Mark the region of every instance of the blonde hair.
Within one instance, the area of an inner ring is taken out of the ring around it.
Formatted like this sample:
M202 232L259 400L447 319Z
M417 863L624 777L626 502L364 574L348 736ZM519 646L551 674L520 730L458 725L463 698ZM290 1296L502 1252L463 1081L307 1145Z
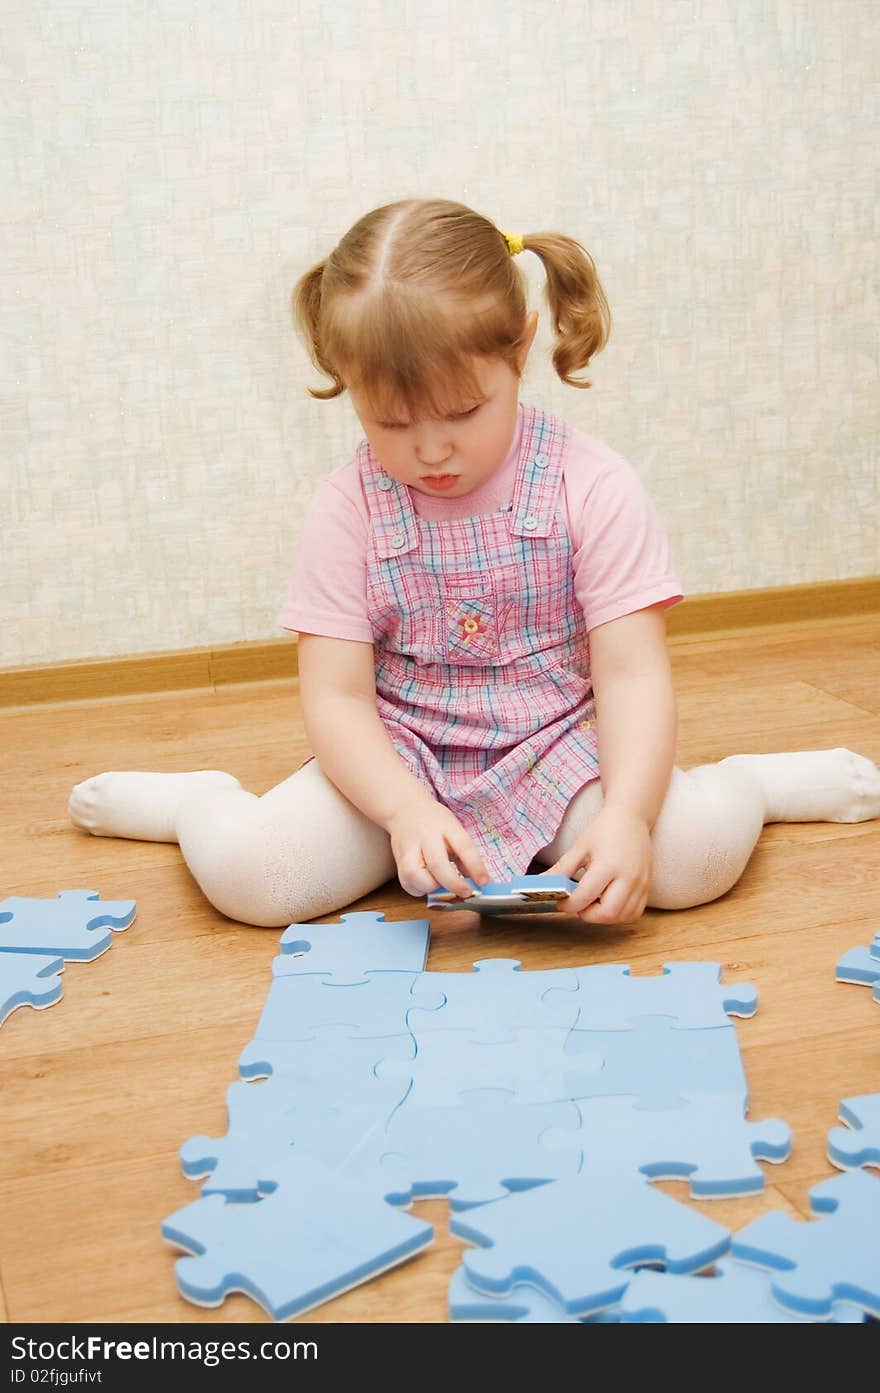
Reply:
M359 218L326 258L302 275L293 291L294 316L314 365L334 382L330 388L307 388L313 399L333 399L351 385L364 392L371 405L403 404L411 414L443 415L480 390L472 368L475 357L503 359L519 379L518 355L524 335L527 311L524 281L503 233L487 218L460 203L437 199L408 199L380 207ZM552 362L559 377L571 386L588 388L591 384L572 375L604 347L610 332L610 312L591 257L577 241L554 231L523 235L523 247L539 256L546 271L546 292L555 338Z

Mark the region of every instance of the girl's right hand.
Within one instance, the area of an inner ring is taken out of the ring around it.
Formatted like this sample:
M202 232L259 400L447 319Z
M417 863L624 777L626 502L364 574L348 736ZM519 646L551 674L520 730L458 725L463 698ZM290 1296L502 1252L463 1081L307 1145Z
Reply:
M417 897L428 894L441 887L463 897L473 895L473 888L463 876L462 869L480 885L487 884L490 878L475 843L452 812L427 794L421 794L396 809L385 825L388 832L401 886L409 894Z

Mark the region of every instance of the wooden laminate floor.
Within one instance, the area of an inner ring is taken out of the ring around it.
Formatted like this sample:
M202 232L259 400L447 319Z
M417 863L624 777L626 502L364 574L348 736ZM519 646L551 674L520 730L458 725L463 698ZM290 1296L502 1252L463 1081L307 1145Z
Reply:
M175 846L92 838L69 827L64 809L71 784L105 768L227 768L260 793L291 773L306 752L296 690L285 682L0 712L0 765L4 795L0 815L0 894L51 896L63 888L90 887L106 898L138 900L136 923L95 963L66 965L63 1000L47 1011L17 1010L0 1030L0 1317L10 1321L218 1322L268 1319L252 1301L238 1294L213 1311L196 1307L177 1296L173 1252L160 1238L160 1221L199 1193L181 1174L177 1149L192 1134L222 1135L226 1126L224 1096L265 999L280 933L230 923L212 909L189 878ZM868 989L835 983L834 964L845 948L867 944L880 927L880 821L858 825L818 824L768 826L740 883L720 901L683 912L647 912L637 926L599 931L568 922L483 921L466 912L433 916L429 969L467 970L481 956L514 956L528 969L624 960L643 974L675 959L721 961L727 980L751 981L761 993L757 1016L735 1024L750 1086L752 1118L784 1117L794 1129L792 1157L767 1171L767 1191L751 1198L701 1203L696 1207L734 1228L774 1205L806 1216L808 1187L831 1172L824 1145L841 1097L880 1090L880 1011ZM880 615L682 642L672 645L681 727L677 762L685 768L729 753L848 746L880 762ZM429 1201L414 1208L437 1225L434 1246L407 1264L308 1313L307 1322L444 1321L447 1281L460 1260L461 1244L448 1234L445 1202ZM414 902L391 884L355 906L384 908L389 917L412 917ZM665 1183L663 1189L684 1199L685 1184Z

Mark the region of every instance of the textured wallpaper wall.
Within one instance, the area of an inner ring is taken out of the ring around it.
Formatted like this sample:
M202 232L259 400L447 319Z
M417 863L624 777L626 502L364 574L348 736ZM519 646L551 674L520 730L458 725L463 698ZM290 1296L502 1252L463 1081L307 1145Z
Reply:
M360 434L347 400L313 402L304 385L317 382L291 324L289 288L367 208L410 195L467 201L508 230L562 229L591 249L611 303L615 329L587 393L563 386L552 374L540 263L519 257L541 324L523 392L624 452L642 474L664 516L687 592L721 591L863 575L879 571L877 143L880 72L875 0L333 0L13 0L4 7L2 173L3 404L2 409L2 666L272 637L302 514L319 476L348 457Z

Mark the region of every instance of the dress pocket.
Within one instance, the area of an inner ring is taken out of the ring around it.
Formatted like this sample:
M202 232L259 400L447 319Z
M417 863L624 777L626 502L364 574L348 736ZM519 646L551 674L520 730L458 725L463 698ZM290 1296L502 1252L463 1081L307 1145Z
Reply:
M441 615L441 623L446 657L455 663L476 664L497 661L502 655L503 637L515 605L514 595L497 591L489 585L485 573L473 577L459 576L447 581Z

